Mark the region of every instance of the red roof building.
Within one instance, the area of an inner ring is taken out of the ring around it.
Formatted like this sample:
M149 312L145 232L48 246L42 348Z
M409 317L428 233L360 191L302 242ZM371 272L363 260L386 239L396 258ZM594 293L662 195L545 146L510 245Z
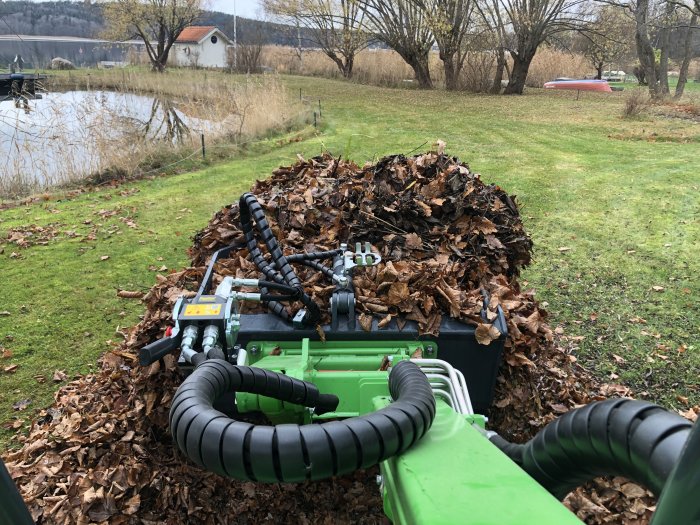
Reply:
M175 66L188 67L223 68L227 67L228 49L233 43L222 31L215 26L189 26L182 31L176 40L172 49L170 63Z

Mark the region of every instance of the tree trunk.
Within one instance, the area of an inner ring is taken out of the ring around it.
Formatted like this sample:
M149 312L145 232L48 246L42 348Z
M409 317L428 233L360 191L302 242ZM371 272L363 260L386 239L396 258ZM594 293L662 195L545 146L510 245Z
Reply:
M661 29L660 40L661 53L660 58L658 76L660 91L660 93L665 96L670 94L668 75L669 49L670 45L670 29L667 24Z
M459 89L459 78L458 80L459 73L456 66L454 59L454 53L450 54L448 53L441 56L443 62L445 77L445 87L447 90L454 91Z
M680 70L677 86L676 86L674 98L679 99L682 97L688 76L688 69L692 56L691 52L692 36L692 29L697 23L698 15L694 12L690 20L689 26L686 31L683 49L683 59Z
M596 72L597 70L596 79L601 81L603 73L604 63L600 62L596 64Z
M400 53L408 65L413 69L415 78L421 88L428 89L432 89L433 85L430 75L429 66L429 52L421 55L412 53L406 53L404 54Z
M507 63L505 56L505 52L503 47L499 47L497 50L497 65L494 80L490 92L492 94L500 94L502 87L502 83L504 71Z
M524 53L511 53L513 60L513 68L509 80L509 82L504 91L504 94L522 94L524 89L530 65L535 54L535 51L528 50Z
M655 99L660 98L660 92L656 72L656 62L654 50L650 42L648 34L647 24L649 0L638 0L635 12L636 29L635 34L635 39L638 57L641 67L644 71L646 80L648 84L650 96Z
M346 57L344 67L343 65L342 71L344 78L348 79L352 79L354 60L354 55L349 55L351 56Z

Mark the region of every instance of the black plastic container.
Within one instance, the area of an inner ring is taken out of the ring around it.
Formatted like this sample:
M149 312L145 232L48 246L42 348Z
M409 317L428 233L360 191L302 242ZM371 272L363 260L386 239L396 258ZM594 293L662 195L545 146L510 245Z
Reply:
M378 328L376 319L370 332L365 331L357 324L354 330L341 323L337 330L331 330L329 324L323 327L326 341L382 341L401 340L434 341L438 349L437 358L448 362L464 374L475 413L486 413L492 401L494 387L503 352L507 331L507 327L503 313L499 306L498 315L494 323L502 335L488 345L482 345L477 342L475 335L475 327L449 318L443 318L438 336L424 335L419 337L417 323L408 321L401 331L394 320L384 328ZM298 341L303 338L320 341L319 333L314 329L295 329L288 323L271 314L250 314L241 316L241 327L238 335L237 344L244 348L249 342L262 340L279 342L282 347L284 342Z

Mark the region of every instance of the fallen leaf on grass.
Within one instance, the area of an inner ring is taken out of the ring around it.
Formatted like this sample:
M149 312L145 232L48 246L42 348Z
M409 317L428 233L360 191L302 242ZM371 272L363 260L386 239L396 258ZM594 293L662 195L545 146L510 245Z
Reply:
M138 299L142 298L145 294L144 293L140 291L136 291L118 290L117 295L118 297L123 298L134 299Z
M5 373L15 373L17 370L19 366L18 364L14 364L4 367L3 369Z
M65 372L65 371L60 370L56 370L53 374L52 379L54 382L61 382L65 380L66 380L67 376Z
M31 399L24 399L19 401L18 401L12 405L13 409L17 411L21 411L26 409L31 403Z
M656 286L652 286L652 290L656 292L662 292L666 289L665 288L661 286L655 285Z
M700 413L700 406L695 406L697 407L692 407L690 408L686 411L677 411L681 416L693 422L696 422L698 418L698 413Z
M10 430L16 430L22 427L25 422L25 420L20 418L16 418L3 424L2 425L3 428Z
M11 315L12 314L8 311L1 311L0 313L0 317L6 317Z
M561 247L557 249L562 253L570 251L572 249L569 247Z
M103 261L107 260L111 257L107 255L104 255L100 257L100 260Z

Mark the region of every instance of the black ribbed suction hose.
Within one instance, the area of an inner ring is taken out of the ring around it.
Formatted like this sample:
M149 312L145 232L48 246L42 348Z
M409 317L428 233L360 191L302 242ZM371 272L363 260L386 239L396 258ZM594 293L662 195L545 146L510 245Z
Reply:
M643 485L658 496L678 459L693 425L680 416L651 403L627 399L611 399L590 404L567 413L547 425L530 441L521 445L513 444L496 435L490 437L491 441L555 496L561 499L572 490L595 477L603 475L620 475Z
M170 411L170 426L172 434L180 450L197 464L215 473L233 478L266 482L299 482L309 479L316 480L349 473L360 468L366 468L406 450L421 438L430 427L435 416L435 400L426 375L413 363L403 360L393 366L389 375L389 388L393 403L377 412L340 421L304 425L282 424L273 426L259 425L234 420L213 408L214 401L225 393L235 391L256 393L309 407L316 407L316 411L334 411L338 403L337 396L320 393L314 384L261 368L232 365L225 361L213 359L203 363L178 387Z
M239 208L241 228L245 237L246 245L252 259L266 278L280 284L285 284L297 290L299 294L299 300L307 307L308 311L303 321L306 326L314 326L320 319L321 315L319 307L304 290L301 282L283 253L265 216L264 211L253 193L244 193L239 199ZM259 247L255 231L256 230L269 251L272 261L272 265L266 261ZM282 306L276 301L266 301L274 312L286 319L288 315Z

